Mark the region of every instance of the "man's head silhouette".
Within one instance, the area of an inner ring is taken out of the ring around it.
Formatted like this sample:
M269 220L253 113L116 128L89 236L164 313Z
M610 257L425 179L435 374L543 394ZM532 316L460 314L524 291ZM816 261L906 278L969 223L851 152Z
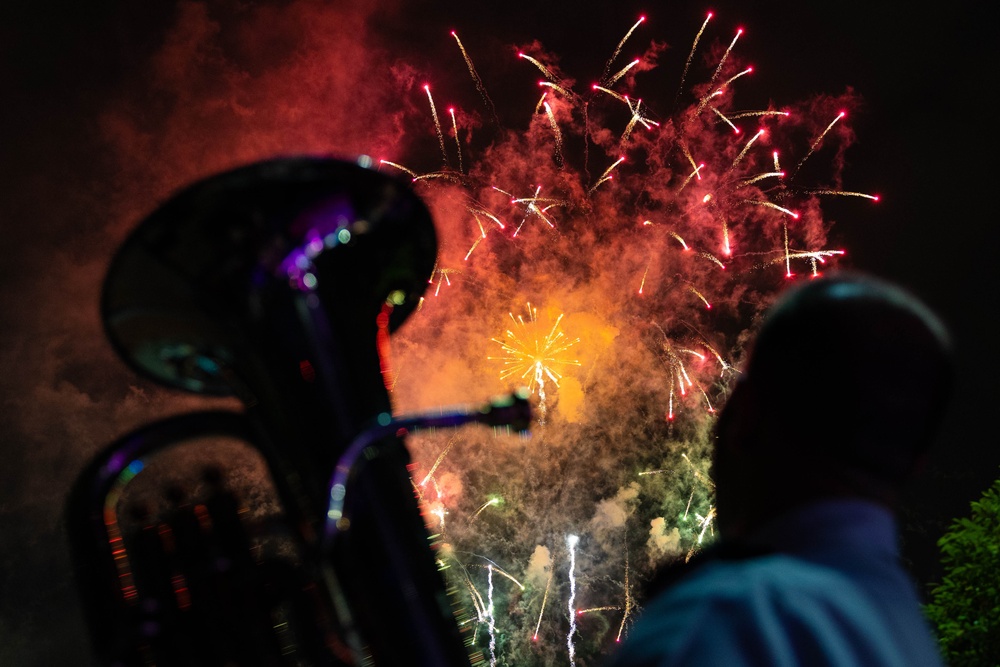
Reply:
M893 508L903 485L919 466L934 435L951 389L953 372L948 334L939 319L922 303L902 289L865 274L845 273L814 280L789 290L769 312L760 329L741 377L719 418L714 464L717 484L718 524L725 538L739 538L776 515L815 499L844 497L865 498Z

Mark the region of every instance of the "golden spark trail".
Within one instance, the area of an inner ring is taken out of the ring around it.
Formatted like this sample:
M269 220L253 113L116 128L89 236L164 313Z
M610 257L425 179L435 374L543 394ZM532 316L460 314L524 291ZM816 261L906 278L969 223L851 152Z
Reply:
M607 86L611 86L624 76L626 73L641 62L638 58L627 65L605 82Z
M804 251L800 252L788 250L786 240L786 249L784 257L780 257L766 264L769 265L777 263L784 259L786 266L786 277L790 277L793 275L790 270L790 260L801 259L809 259L812 263L814 274L817 272L816 261L825 264L827 257L840 256L845 255L845 251L841 250L813 251Z
M756 111L743 111L730 114L730 118L734 120L749 117L758 117L775 115L779 115L785 117L789 117L791 113L782 111L770 110L760 110Z
M491 506L496 505L501 501L496 497L492 497L477 510L474 514L472 518L473 519L477 518L486 508Z
M563 165L564 161L562 153L562 136L560 130L550 106L546 101L544 107L551 127L553 132L555 144L554 151L554 155L556 162L559 166Z
M461 52L470 74L475 84L476 88L484 102L489 108L495 124L499 125L499 121L496 115L496 111L493 102L487 94L485 87L474 66L472 61L457 34L454 30L450 33L455 39Z
M790 266L789 247L788 233L787 222L783 224L784 236L784 249L785 253L786 275L787 279L792 277Z
M729 237L729 233L728 226L724 217L722 220L723 246L723 253L727 256L731 256L732 252Z
M718 266L725 271L726 266L723 262L713 255L707 252L700 251L696 254L712 262Z
M599 186L606 182L613 180L613 175L609 175L599 179L588 191L588 194L592 194Z
M464 261L468 261L469 258L474 251L485 237L486 236L477 237L473 244L468 251L464 257Z
M828 250L826 251L811 251L793 252L788 256L793 259L804 258L814 259L825 263L825 258L827 257L844 255L846 251L840 250Z
M620 144L624 145L627 141L639 117L638 115L633 112L633 114L625 128L621 137L619 141Z
M678 351L687 353L697 357L703 361L707 358L705 355L695 350L684 348L678 348Z
M425 85L424 88L427 94L437 135L442 155L444 165L447 166L448 160L445 147L444 138L438 115L436 109L430 89L429 85Z
M515 578L508 572L502 568L493 561L484 557L482 557L490 563L486 567L508 579L523 591L525 589L524 585Z
M781 171L779 160L778 152L774 150L773 154L773 158L774 170L777 171Z
M417 173L399 164L386 160L380 160L380 164L385 164L393 167L406 173L415 179L418 177Z
M709 81L709 85L713 84L721 72L726 61L736 42L742 34L743 30L741 27L737 32L729 46L723 55L719 63L715 72Z
M451 285L449 274L455 271L452 269L438 269L437 273L439 276L434 296L438 296L439 295L442 284L445 283L450 287Z
M697 164L692 155L686 143L682 143L681 148L684 155L694 170L696 175L705 164ZM698 177L700 181L700 174Z
M865 198L877 202L880 200L879 196L860 192L833 190L822 190L808 189L810 190L805 190L811 194L840 196L857 197Z
M467 586L471 594L470 596L473 601L474 607L476 610L478 622L484 622L486 619L486 608L485 603L469 577L465 574L465 578Z
M732 82L741 77L745 75L749 74L753 72L753 67L749 67L742 71L731 77L723 83L718 88L723 89L729 86Z
M775 171L771 172L767 172L759 174L751 178L738 182L737 188L745 187L757 182L766 178L775 177L781 178L785 176L785 173L781 171Z
M764 129L760 129L751 139L749 139L744 147L734 160L729 169L730 172L740 163L750 148L756 141L759 138L764 135L765 131Z
M448 110L451 116L457 152L458 164L458 169L459 173L463 173L463 169L461 147L460 139L457 127L457 123L455 115L454 108L449 108Z
M659 124L645 117L640 114L641 99L637 101L634 107L629 99L626 97L626 101L632 114L620 140L621 144L626 141L637 123L642 125L647 130L654 126L659 126Z
M703 396L708 407L708 412L714 413L715 411L707 394L700 386L699 390Z
M485 619L485 605L480 594L472 582L466 567L453 553L449 552L448 556L460 569L464 581L470 592L472 601L477 613L478 622L483 622Z
M685 84L687 74L690 68L697 46L704 31L713 14L709 12L695 37L690 51L687 58L682 74L678 91L675 97L675 105Z
M599 91L611 96L620 101L626 104L629 104L628 99L624 96L614 91L596 84L595 83L592 87L594 90Z
M823 139L836 123L846 116L846 112L841 111L834 120L830 122L828 126L824 130L811 145L807 153L798 164L792 174L791 180L793 180L803 165L814 152Z
M625 160L625 156L620 156L616 161L603 172L599 180L604 179L609 176L612 171Z
M548 198L539 198L538 195L541 189L540 184L536 189L534 197L527 198L512 198L511 203L517 204L520 203L526 204L525 214L513 235L513 238L517 236L530 215L535 215L545 222L551 228L555 228L554 223L544 214L548 209L556 205L562 205L564 202L560 200ZM537 202L555 202L551 205L542 210L537 206Z
M731 368L731 367L721 356L713 347L703 340L702 343L715 357L719 363L723 372Z
M534 109L534 114L538 114L541 110L548 94L548 92L543 92L543 94L536 105Z
M696 165L694 170L691 174L690 173L677 190L678 193L684 189L690 182L693 178L697 177L698 180L701 180L700 171L705 166L703 162L701 165Z
M645 20L646 16L640 16L639 20L631 27L619 43L606 64L602 76L602 81L608 85L614 82L607 82L607 76L613 63L619 55L621 50L626 42L632 34Z
M650 118L640 114L639 111L642 100L639 98L633 111L636 121L648 130L654 127L659 127L660 123L654 121Z
M644 285L645 283L649 268L650 263L647 263L645 270L643 274L639 289L637 294L643 294Z
M686 461L695 477L697 479L710 488L714 489L714 483L703 475L694 465L689 458L686 453L682 453L681 456Z
M629 573L629 563L627 545L626 548L625 575L624 579L625 601L625 607L624 612L616 638L616 643L621 641L621 637L624 631L625 625L633 606L630 590Z
M467 207L467 210L475 216L481 215L493 221L502 231L506 227L500 219L485 209L472 207Z
M427 474L424 478L422 482L420 482L420 486L426 486L428 481L434 474L438 467L451 450L452 447L458 440L457 436L448 441L448 444L434 462Z
M705 305L707 309L711 309L712 307L708 300L695 288L689 286L688 290L701 300Z
M559 78L557 77L540 62L534 58L522 52L518 53L518 57L527 60L537 67L548 80L555 81L559 81Z
M577 610L577 616L581 616L590 613L601 611L612 611L621 610L622 606L610 605L608 606L603 606Z
M644 476L648 475L661 474L669 471L669 469L658 469L656 470L642 471L638 473L638 476Z
M709 109L715 113L719 118L733 129L734 133L738 134L740 133L740 129L732 123L730 119L723 114L715 107L711 105L708 105Z
M769 201L753 200L746 199L748 200L741 200L745 203L775 209L795 219L799 219L799 214L786 208L780 206Z
M473 216L480 230L480 234L475 241L465 256L463 261L467 261L473 252L486 237L487 233L478 215L473 211Z
M446 171L440 172L432 172L419 175L412 179L414 182L419 181L440 179L450 181L461 184L461 180L454 172Z
M711 524L715 516L716 511L714 507L711 507L706 517L700 518L701 531L697 540L698 545L702 544L705 533Z
M544 592L539 615L534 633L532 637L533 641L537 641L538 635L546 604L553 577L553 571L550 566L549 578L548 577L546 586Z
M717 90L702 98L696 108L691 112L691 116L695 117L699 116L706 106L709 104L710 100L723 94L723 90Z
M685 367L678 360L677 364L680 374L678 378L678 383L682 393L686 395L686 387L690 387L693 386L693 382L688 375ZM685 382L687 383L685 387Z
M549 81L540 81L539 86L552 88L554 90L558 91L566 97L571 99L575 98L575 94L553 82Z
M562 199L547 197L536 197L516 198L512 199L510 203L517 203L532 204L545 203L549 204L543 211L554 206L563 206L567 204L567 201Z

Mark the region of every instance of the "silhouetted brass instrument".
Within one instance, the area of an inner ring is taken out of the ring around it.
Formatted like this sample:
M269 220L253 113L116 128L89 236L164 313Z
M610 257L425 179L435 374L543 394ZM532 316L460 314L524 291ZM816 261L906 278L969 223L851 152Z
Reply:
M522 394L499 399L484 407L393 419L385 382L388 335L416 308L435 264L436 239L430 213L406 184L351 162L299 156L263 162L211 177L181 191L144 220L114 256L105 282L101 308L108 336L121 356L136 372L170 387L211 395L236 395L244 411L214 410L168 418L126 435L100 453L82 473L68 498L66 516L78 581L96 654L107 665L469 665L471 656L436 561L407 470L410 460L402 438L414 429L448 427L471 422L524 430L531 417ZM140 477L151 477L153 460L182 445L210 447L214 439L237 441L263 459L279 506L275 516L256 520L217 466L206 466L186 490L173 481L163 490L166 506L157 509L130 490Z

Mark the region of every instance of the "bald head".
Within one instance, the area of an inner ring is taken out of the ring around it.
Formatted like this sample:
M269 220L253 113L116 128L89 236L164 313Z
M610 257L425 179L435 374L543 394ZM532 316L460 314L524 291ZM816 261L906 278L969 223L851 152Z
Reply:
M892 446L921 450L929 444L952 387L951 345L944 324L923 304L903 289L872 277L853 273L815 280L791 290L773 307L759 332L745 371L746 380L762 392L760 407L794 428L808 429L798 435L804 439L844 448L844 455L878 459L878 450Z
M754 466L760 483L768 475L802 485L801 493L856 495L885 499L894 497L932 441L952 387L951 345L944 325L925 305L901 288L867 275L844 273L802 284L787 291L770 310L758 334L744 372L719 420L716 459L719 490L728 483L738 488L741 482L725 478L740 475L739 467ZM741 466L727 465L736 458Z

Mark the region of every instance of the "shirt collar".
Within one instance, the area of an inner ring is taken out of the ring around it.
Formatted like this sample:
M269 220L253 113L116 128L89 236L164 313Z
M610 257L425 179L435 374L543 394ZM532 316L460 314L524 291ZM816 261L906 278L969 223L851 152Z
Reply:
M867 552L878 552L898 557L897 526L894 514L886 507L869 501L858 499L829 499L808 504L790 511L770 521L749 536L746 541L748 545L789 553L804 553L816 551L844 550Z

